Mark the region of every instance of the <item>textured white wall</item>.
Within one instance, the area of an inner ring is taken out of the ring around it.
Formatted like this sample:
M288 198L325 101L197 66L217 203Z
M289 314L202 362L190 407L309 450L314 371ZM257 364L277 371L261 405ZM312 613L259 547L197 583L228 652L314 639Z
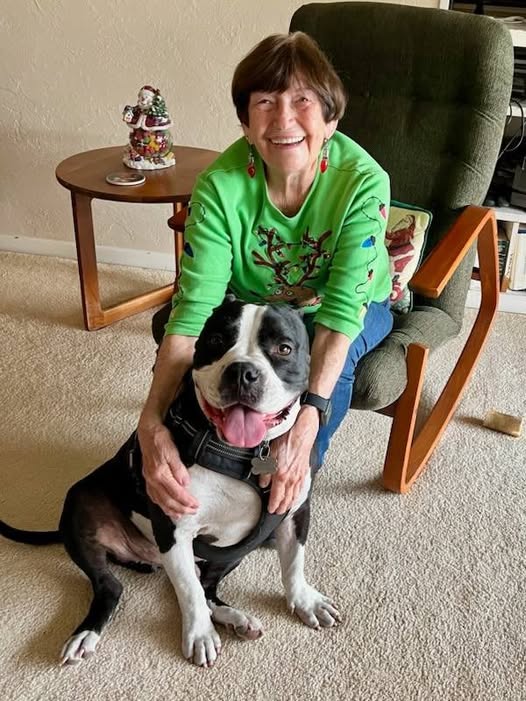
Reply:
M0 148L0 192L1 202L0 235L73 241L69 194L55 181L54 168L64 157L92 148L126 143L128 130L121 118L123 105L134 104L138 88L147 82L160 88L175 124L173 135L177 143L221 150L241 134L229 95L230 80L236 64L253 45L267 34L287 31L291 14L304 2L294 0L110 0L3 0L0 21L0 119L2 138ZM126 205L94 201L97 244L165 252L174 250L165 222L171 208L157 205ZM438 0L406 0L403 4L438 7Z

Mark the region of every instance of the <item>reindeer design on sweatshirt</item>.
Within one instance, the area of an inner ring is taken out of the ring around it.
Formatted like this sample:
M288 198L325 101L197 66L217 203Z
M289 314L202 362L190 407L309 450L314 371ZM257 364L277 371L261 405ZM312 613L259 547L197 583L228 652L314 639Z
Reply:
M307 283L317 279L322 261L331 257L331 252L323 249L323 244L332 234L331 230L326 231L318 237L312 237L308 227L298 243L290 243L283 241L276 229L259 226L255 233L259 247L264 251L251 251L255 265L270 268L273 273L273 281L266 285L271 293L264 298L268 303L286 302L299 307L314 306L321 302L321 298L314 287L310 287Z

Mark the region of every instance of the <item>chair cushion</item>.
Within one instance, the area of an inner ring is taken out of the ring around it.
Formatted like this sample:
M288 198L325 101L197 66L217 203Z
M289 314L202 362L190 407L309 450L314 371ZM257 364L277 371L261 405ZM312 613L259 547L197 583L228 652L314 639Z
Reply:
M441 309L431 306L416 306L410 314L395 315L393 331L381 344L363 357L357 365L351 407L356 409L375 410L387 407L398 399L405 388L407 379L406 356L408 346L412 343L420 343L433 349L445 341L458 335L461 325Z
M392 311L399 313L408 313L412 308L412 294L408 286L409 281L419 266L422 259L427 238L427 234L433 215L427 210L393 201L390 207L386 233L386 244L389 254L390 269L392 281L392 291L390 297Z

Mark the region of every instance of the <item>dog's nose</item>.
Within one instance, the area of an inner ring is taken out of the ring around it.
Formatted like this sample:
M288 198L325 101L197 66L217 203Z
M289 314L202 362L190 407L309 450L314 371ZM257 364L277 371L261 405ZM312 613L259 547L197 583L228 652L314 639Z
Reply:
M246 362L237 362L231 364L225 371L225 377L227 381L235 383L236 386L247 387L253 384L259 379L260 373L257 367L250 363Z

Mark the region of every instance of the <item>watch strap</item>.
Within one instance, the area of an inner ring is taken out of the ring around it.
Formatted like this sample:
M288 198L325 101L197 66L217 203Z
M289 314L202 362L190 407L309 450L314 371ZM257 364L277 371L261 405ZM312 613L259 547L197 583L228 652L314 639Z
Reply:
M307 404L308 405L313 406L318 409L321 413L325 414L329 409L331 400L320 396L320 395L306 391L301 395L300 404L303 405Z

